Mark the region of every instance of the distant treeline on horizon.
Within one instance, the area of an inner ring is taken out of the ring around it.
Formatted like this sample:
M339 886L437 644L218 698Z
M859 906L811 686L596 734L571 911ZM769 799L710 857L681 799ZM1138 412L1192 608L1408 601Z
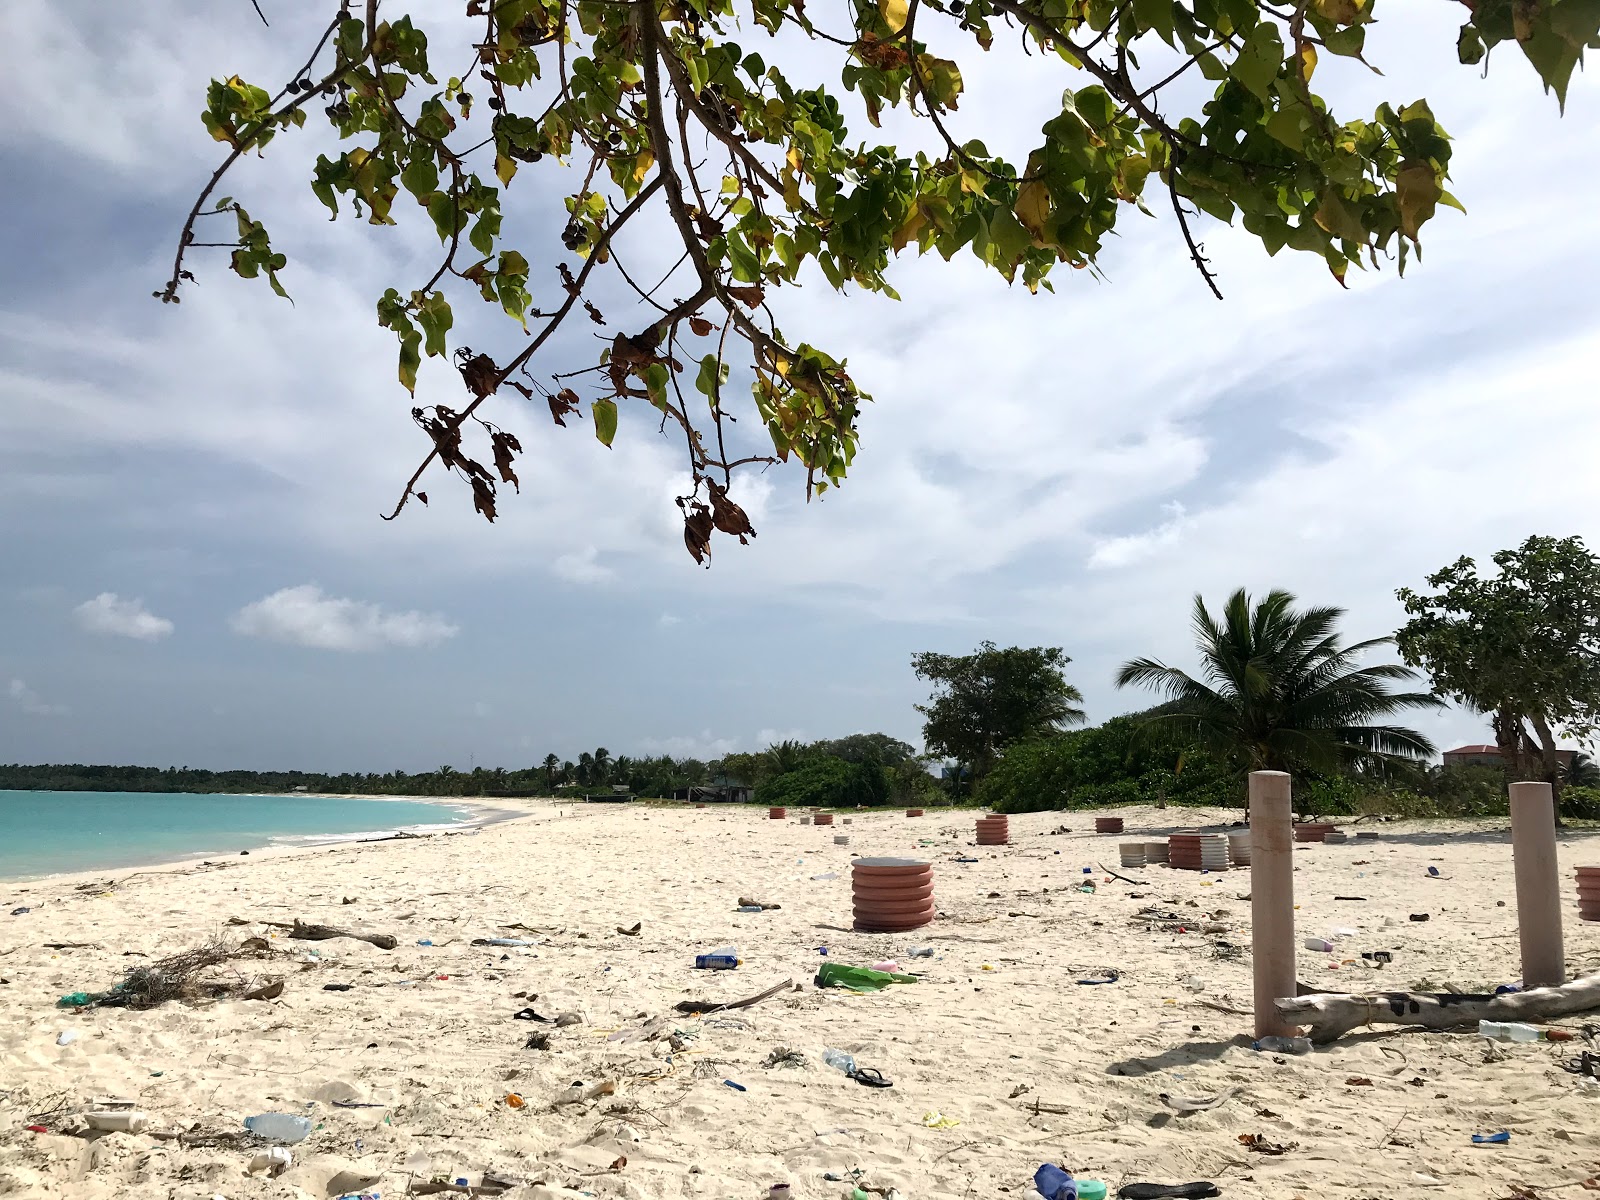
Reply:
M203 769L84 765L9 765L0 765L0 790L235 794L260 793L290 793L302 787L310 792L387 795L467 796L548 794L543 771L478 770L467 772L324 773L296 771L212 771Z

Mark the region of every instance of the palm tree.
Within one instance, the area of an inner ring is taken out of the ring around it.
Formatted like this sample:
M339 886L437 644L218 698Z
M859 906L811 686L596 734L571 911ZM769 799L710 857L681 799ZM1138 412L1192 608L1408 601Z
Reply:
M799 768L804 762L806 756L807 748L805 744L791 739L786 740L769 746L764 755L766 770L773 776L783 775Z
M542 765L545 772L547 785L552 793L555 789L557 772L560 766L560 761L557 755L550 753L544 759Z
M611 761L610 753L605 747L599 747L593 754L593 778L595 783L603 783L607 782Z
M1587 754L1580 752L1561 770L1561 782L1568 787L1593 787L1600 786L1600 766Z
M1402 726L1371 723L1407 708L1442 708L1442 701L1427 692L1391 692L1390 683L1411 683L1417 674L1399 664L1354 665L1367 652L1393 642L1388 636L1341 647L1337 625L1344 611L1330 606L1296 611L1292 594L1275 589L1256 605L1242 588L1230 595L1218 623L1198 595L1194 603L1193 626L1202 662L1201 680L1150 658L1126 662L1115 677L1118 686L1140 685L1164 693L1168 700L1145 719L1148 727L1166 730L1247 770L1299 770L1329 774L1348 769L1381 774L1431 757L1435 748L1423 734Z
M590 782L593 771L593 756L588 752L581 752L579 758L576 771L576 779L579 784L586 784Z

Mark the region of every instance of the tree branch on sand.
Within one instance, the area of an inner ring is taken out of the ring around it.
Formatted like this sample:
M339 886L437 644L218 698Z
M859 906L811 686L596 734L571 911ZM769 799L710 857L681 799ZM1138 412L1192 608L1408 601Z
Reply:
M1591 975L1559 986L1505 994L1436 994L1393 992L1367 995L1345 994L1318 994L1276 1000L1276 1012L1290 1023L1309 1026L1308 1035L1314 1043L1327 1043L1360 1026L1380 1024L1416 1025L1431 1029L1448 1029L1474 1024L1480 1020L1541 1021L1556 1016L1600 1010L1600 975Z

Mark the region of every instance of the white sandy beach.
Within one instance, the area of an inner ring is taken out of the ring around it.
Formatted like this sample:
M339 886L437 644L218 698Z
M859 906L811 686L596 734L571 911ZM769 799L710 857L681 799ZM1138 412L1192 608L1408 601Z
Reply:
M1128 810L1125 836L1094 836L1088 812L1013 816L1011 847L974 849L972 813L865 813L830 829L767 820L764 810L531 805L530 817L459 835L214 860L214 865L0 886L0 1195L185 1200L406 1194L409 1184L494 1174L522 1181L509 1196L762 1198L781 1181L800 1199L849 1196L853 1180L914 1199L1022 1194L1044 1160L1105 1182L1214 1180L1228 1197L1512 1197L1515 1187L1573 1197L1600 1168L1600 1094L1560 1068L1584 1043L1487 1044L1470 1032L1361 1031L1303 1058L1252 1052L1248 1019L1208 1005L1250 1007L1248 874L1129 870L1145 887L1108 879L1119 841L1232 817L1217 810ZM1295 854L1301 937L1348 929L1333 955L1301 952L1301 980L1329 990L1490 989L1519 975L1509 840L1495 824L1437 826L1384 824L1379 841L1305 846ZM238 960L239 971L287 978L281 998L140 1011L56 1009L60 995L109 988L132 966L219 936L272 936L272 958ZM317 1126L279 1179L245 1174L253 1149L118 1133L80 1137L72 1116L106 1093L136 1099L157 1131L238 1134L244 1116L273 1110L310 1115ZM849 857L916 853L933 861L941 919L909 936L850 933ZM1561 845L1569 977L1600 972L1600 925L1578 922L1571 868L1600 862L1600 836L1575 831ZM812 986L818 964L894 958L923 979L868 996ZM392 952L352 940L296 942L259 923L298 918L398 937ZM751 1008L707 1018L673 1013L681 1000L738 1000L790 979L794 988ZM820 1061L832 1045L893 1080L893 1089L863 1088ZM1226 932L1153 932L1136 914L1154 904ZM1219 1108L1178 1118L1158 1097L1207 1095L1237 1089ZM693 971L693 955L732 943L745 961L737 972ZM615 1083L611 1096L553 1108L574 1081ZM513 1018L524 1007L583 1019L563 1028ZM470 946L492 936L536 939L528 950ZM763 1066L779 1047L801 1052L804 1066ZM741 895L783 906L757 915L734 911ZM1239 1141L1253 1133L1287 1150L1263 1155ZM1510 1143L1477 1148L1470 1136L1503 1130ZM1114 985L1077 985L1107 967L1122 973ZM1391 950L1393 964L1374 969L1359 952ZM662 1016L660 1038L628 1035ZM910 945L935 946L935 958L904 958ZM549 1050L523 1048L547 1031Z

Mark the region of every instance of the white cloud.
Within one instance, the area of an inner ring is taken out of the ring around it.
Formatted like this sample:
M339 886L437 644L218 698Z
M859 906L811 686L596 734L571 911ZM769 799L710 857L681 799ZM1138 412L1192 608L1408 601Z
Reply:
M689 758L704 760L716 759L736 750L738 746L738 739L718 738L713 736L710 730L703 730L698 736L675 736L660 738L644 738L638 743L640 754L658 756L665 755L676 759Z
M671 613L663 612L658 619L658 625L662 628L670 628L678 625L682 623L682 618Z
M30 715L45 716L63 715L68 711L65 706L46 703L39 694L32 689L20 678L13 678L9 680L8 695L22 711Z
M591 544L579 551L566 553L556 558L551 567L557 576L569 582L581 584L596 584L608 582L615 577L615 571L598 563L598 549Z
M1162 506L1171 515L1168 520L1143 533L1105 539L1097 543L1088 560L1090 569L1125 567L1151 558L1163 549L1176 545L1187 527L1186 510L1181 503L1173 502Z
M434 645L456 635L460 628L440 615L415 611L389 612L375 604L350 599L325 596L317 585L307 584L281 590L245 606L232 618L231 626L239 634L318 649L345 651L372 651L387 646L417 647Z
M94 598L79 605L73 610L80 626L87 631L96 634L127 637L139 640L154 641L170 635L174 629L173 621L150 614L139 599L123 600L114 592L102 592Z

